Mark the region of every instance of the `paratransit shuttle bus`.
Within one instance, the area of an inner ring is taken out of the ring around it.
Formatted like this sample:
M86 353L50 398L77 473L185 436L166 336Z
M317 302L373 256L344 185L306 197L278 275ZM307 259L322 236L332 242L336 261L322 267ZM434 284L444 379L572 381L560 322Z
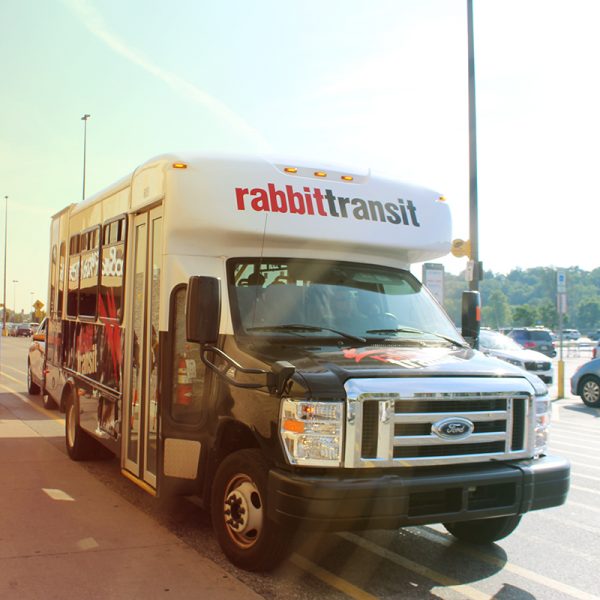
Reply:
M536 376L476 351L466 342L477 337L477 295L465 294L462 336L430 293L409 271L410 264L440 257L450 250L451 222L448 204L438 193L360 171L307 162L240 157L166 155L154 158L99 194L67 207L52 218L48 315L44 392L66 412L66 445L73 460L90 459L107 449L120 457L122 473L153 495L177 494L196 495L211 514L216 535L228 559L244 569L272 569L290 550L293 530L390 528L440 522L457 538L489 543L510 534L525 512L563 504L569 485L569 462L545 453L551 404L546 386Z

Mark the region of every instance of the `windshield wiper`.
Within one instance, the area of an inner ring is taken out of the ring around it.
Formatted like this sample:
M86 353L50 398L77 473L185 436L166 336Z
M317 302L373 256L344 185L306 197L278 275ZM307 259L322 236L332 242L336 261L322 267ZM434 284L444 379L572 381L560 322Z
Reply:
M350 340L362 343L366 343L366 339L362 337L354 335L350 333L335 329L324 327L302 324L281 324L283 325L260 326L247 328L247 331L285 331L300 332L305 331L312 332L329 331Z
M406 327L399 327L397 328L390 328L367 330L366 333L379 333L383 334L394 333L400 333L404 332L422 334L426 333L416 328Z
M380 334L403 333L413 333L421 335L431 335L444 340L454 345L465 348L469 346L453 338L445 336L441 334L433 332L427 332L420 330L416 328L406 327L399 327L397 328L383 329L367 330L366 333Z

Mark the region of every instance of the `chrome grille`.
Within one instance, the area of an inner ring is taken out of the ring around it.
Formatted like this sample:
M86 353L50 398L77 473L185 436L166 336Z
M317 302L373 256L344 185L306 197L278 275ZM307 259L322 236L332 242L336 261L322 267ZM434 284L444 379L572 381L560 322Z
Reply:
M518 378L499 379L489 378L400 378L396 379L363 379L349 380L346 384L348 403L346 430L345 467L415 466L476 462L531 456L533 433L531 389L526 380ZM452 425L458 417L465 419L472 431L464 437L442 436L434 426L448 422Z

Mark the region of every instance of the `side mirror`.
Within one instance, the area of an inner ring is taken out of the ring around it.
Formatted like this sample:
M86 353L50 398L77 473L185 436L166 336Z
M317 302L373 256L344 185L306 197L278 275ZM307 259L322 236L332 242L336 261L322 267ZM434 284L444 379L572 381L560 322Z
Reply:
M187 341L202 344L216 344L219 332L221 303L220 288L220 282L217 278L204 276L193 276L189 278L186 302L186 335Z
M464 291L462 297L462 335L473 348L478 349L481 318L481 300L479 292L475 291Z

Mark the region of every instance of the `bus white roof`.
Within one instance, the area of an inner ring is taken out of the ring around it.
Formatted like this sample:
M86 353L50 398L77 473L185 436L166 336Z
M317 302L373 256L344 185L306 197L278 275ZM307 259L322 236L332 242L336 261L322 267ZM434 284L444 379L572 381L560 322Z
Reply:
M165 253L177 255L226 256L308 256L407 264L428 260L444 255L450 250L451 222L449 207L439 194L431 190L373 174L367 169L355 169L308 160L294 160L271 157L230 156L182 153L161 155L144 163L128 176L73 207L73 215L117 195L127 198L126 211L136 211L143 205L163 200L166 238Z

